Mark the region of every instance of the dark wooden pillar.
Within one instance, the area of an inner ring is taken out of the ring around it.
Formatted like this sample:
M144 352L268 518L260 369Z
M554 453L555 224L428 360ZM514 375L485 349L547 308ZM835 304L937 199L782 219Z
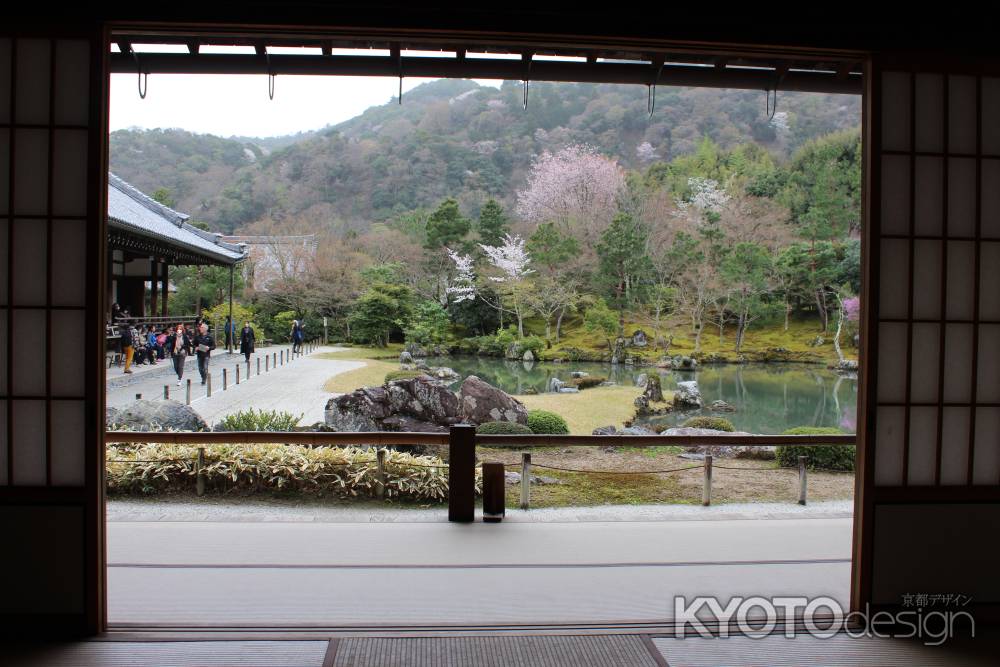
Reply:
M449 451L449 522L474 522L475 506L475 427L468 425L458 425L450 427Z
M168 315L168 303L169 281L168 262L165 258L162 264L162 300L161 307L162 311L161 313L164 318Z
M158 281L159 262L155 257L151 259L150 288L150 316L155 317L157 313Z

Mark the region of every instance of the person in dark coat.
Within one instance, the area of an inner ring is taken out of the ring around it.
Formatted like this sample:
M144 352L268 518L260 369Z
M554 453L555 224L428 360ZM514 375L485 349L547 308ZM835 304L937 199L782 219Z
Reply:
M255 351L255 333L250 324L251 323L246 321L240 333L240 351L245 357L247 363L249 363L251 354Z
M174 369L178 379L177 386L181 386L186 357L192 353L192 340L187 334L183 324L178 324L175 329L167 338L166 345L173 361Z
M214 339L209 332L209 328L206 323L202 323L198 329L193 341L198 361L198 369L202 379L202 385L206 384L208 373L208 367L211 351L215 349L216 345Z

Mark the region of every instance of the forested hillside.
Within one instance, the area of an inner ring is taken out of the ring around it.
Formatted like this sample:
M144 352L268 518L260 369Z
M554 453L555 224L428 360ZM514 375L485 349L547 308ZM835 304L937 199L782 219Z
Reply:
M639 86L532 83L527 111L523 108L520 82L506 82L499 90L463 80L440 80L422 85L405 94L402 106L393 101L325 130L269 139L223 138L177 130L121 130L111 134L111 169L148 193L165 187L179 208L218 231L229 232L248 226L269 231L367 231L371 224L417 209L434 209L444 197L455 197L464 213L476 216L484 201L492 197L511 209L534 156L572 144L591 145L629 169L642 170L653 164L692 154L706 136L725 151L747 142L757 143L781 163L812 138L857 126L860 110L857 97L780 93L776 117L767 119L762 92L660 87L652 119L648 116L646 88Z

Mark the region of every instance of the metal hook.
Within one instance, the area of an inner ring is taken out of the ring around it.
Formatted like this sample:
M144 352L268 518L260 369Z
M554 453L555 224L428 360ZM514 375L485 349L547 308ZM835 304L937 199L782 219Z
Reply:
M397 52L397 66L399 77L398 104L400 107L402 103L403 85L403 68L401 50L400 48Z
M138 55L133 49L132 54L136 63L137 71L137 83L140 99L145 99L148 89L148 73L142 72L141 66Z
M532 53L527 53L527 66L523 83L523 110L526 111L528 104L529 89L530 77L533 55Z
M647 109L650 119L652 118L655 107L655 100L657 83L662 73L665 63L661 61L656 76L651 84L647 84Z
M766 116L769 121L773 120L777 106L777 88L774 89L773 94L773 108L770 100L772 96L771 91L768 87L765 91L766 99L765 97L766 105Z
M276 76L273 72L270 61L270 55L265 50L265 56L268 79L268 90L269 100L273 100L274 97L275 83Z

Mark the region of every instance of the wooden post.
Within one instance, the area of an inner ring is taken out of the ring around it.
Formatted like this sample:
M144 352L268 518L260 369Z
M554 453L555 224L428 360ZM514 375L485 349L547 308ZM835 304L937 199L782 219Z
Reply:
M186 382L186 405L191 405L191 379L189 378Z
M706 454L704 460L704 479L702 503L703 506L709 506L711 503L712 481L712 455Z
M462 424L451 426L449 434L449 522L473 522L475 515L475 426Z
M239 364L236 364L235 369L235 384L238 385L240 384L240 368Z
M377 449L377 453L376 488L376 497L379 499L383 499L385 490L385 471L386 449Z
M528 510L530 505L530 487L531 465L531 454L527 452L522 453L521 480L520 509L524 510Z
M211 373L208 373L206 378L207 386L207 397L211 397L212 391L212 378Z
M223 391L227 390L227 369L223 367L222 372L222 387Z
M272 356L272 367L277 368L277 353L273 351Z
M135 396L135 400L141 400L142 398L142 394L140 393L136 393Z
M169 392L169 384L165 384L163 390L163 396L164 400L169 400L170 397Z
M483 501L483 522L501 522L505 514L505 467L503 463L491 462L484 462L482 466Z
M806 456L798 456L799 472L799 493L798 504L802 505L806 505L807 501L807 468L806 464L807 458Z
M199 447L197 452L196 469L196 491L198 496L204 495L205 485L204 469L205 463L205 447Z
M286 351L281 349L280 354L280 365L284 366L286 355Z
M251 369L250 362L248 359L246 362L246 379L249 380L251 373Z
M266 355L265 356L265 372L269 372L270 360L270 356Z
M257 374L259 376L261 372L260 369L260 356L256 357Z

